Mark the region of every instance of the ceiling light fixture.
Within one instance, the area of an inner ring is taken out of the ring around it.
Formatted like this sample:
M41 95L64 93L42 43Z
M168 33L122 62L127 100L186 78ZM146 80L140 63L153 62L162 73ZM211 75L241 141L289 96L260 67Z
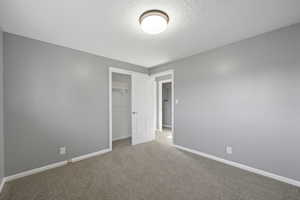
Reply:
M143 31L149 34L157 34L162 32L166 29L169 22L169 17L165 12L158 10L148 10L141 15L139 19L140 24Z

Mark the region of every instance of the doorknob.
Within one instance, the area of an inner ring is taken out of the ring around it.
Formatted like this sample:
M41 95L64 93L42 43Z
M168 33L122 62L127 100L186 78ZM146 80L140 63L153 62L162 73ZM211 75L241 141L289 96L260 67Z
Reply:
M133 115L137 114L137 112L132 112Z

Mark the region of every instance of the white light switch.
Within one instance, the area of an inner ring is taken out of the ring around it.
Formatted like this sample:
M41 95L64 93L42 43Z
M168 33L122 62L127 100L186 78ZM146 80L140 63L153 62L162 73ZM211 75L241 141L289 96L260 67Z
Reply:
M226 153L228 154L232 154L233 152L233 150L231 146L227 146L226 149Z
M66 147L60 147L59 150L59 154L62 155L66 154Z
M179 102L179 100L177 98L175 101L175 104L178 104Z

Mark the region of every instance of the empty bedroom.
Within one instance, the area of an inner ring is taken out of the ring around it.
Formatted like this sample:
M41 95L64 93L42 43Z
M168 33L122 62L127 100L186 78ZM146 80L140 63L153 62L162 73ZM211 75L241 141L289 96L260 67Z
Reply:
M0 200L300 200L300 0L156 0L82 1L60 0L45 1L31 0L0 0Z

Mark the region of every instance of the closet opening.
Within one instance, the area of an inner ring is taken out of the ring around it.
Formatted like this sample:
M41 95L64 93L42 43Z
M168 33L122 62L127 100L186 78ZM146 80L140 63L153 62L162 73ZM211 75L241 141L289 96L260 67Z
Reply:
M126 74L117 73L113 72L112 75L112 88L111 86L112 108L112 149L117 148L126 145L131 145L132 130L131 113L131 76Z

